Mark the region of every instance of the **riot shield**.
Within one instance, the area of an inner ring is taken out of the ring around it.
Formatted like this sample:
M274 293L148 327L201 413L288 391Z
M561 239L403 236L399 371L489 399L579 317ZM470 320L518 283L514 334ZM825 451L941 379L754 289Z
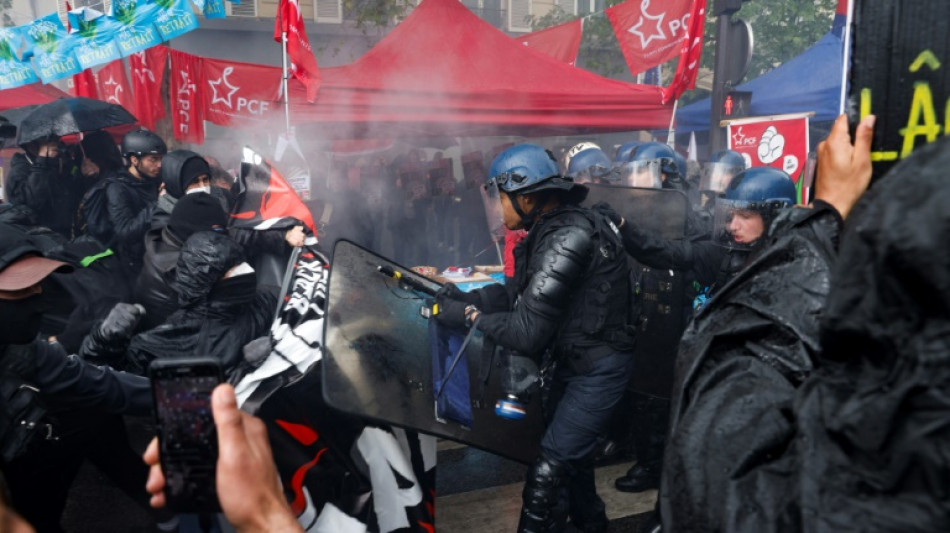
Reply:
M633 317L637 330L634 369L631 385L632 390L662 398L669 398L671 393L674 365L678 344L691 309L686 291L686 272L655 269L632 260L632 300L634 304ZM687 196L680 191L667 189L651 189L589 184L590 192L586 201L587 206L604 200L623 216L628 223L669 240L684 238L689 207Z
M328 404L343 411L379 422L415 430L460 442L528 464L535 460L543 430L539 393L535 392L525 398L526 416L520 420L503 419L495 414L496 400L506 397L501 380L505 377L498 364L500 359L483 357L483 338L477 332L464 347L459 372L467 372L471 423L466 425L437 415L435 374L428 320L423 314L431 305L430 296L440 285L348 241L336 242L332 272L330 276L324 339L323 392ZM380 268L401 273L403 279L399 282L380 272Z

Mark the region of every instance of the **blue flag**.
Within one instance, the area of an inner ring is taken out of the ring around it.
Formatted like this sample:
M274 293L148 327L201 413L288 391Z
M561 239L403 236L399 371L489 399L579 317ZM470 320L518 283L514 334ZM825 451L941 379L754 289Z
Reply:
M164 41L166 41L193 30L199 27L199 22L187 0L155 0L158 7L158 13L155 20L155 24Z
M38 82L39 79L28 58L23 60L19 53L25 44L21 33L26 27L0 28L0 90Z
M27 25L24 36L34 55L34 66L41 81L47 83L79 73L82 69L74 53L75 39L69 34L56 13L51 14L36 20Z
M98 65L108 63L121 57L118 47L114 40L115 35L119 28L115 20L105 17L103 13L89 8L81 8L70 11L67 15L76 42L75 53L80 65L83 70Z
M112 17L118 24L118 29L115 35L115 41L119 48L120 54L124 57L160 44L163 40L160 34L153 24L158 15L159 6L151 0L115 0L112 5Z

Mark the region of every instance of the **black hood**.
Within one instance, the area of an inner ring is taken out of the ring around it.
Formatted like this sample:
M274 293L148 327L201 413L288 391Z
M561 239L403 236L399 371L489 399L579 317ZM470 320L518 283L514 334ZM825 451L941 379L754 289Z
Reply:
M192 307L205 300L227 271L245 260L242 246L224 234L211 231L202 231L194 234L186 240L180 252L175 276L176 288L182 308Z
M162 181L165 185L166 192L174 198L179 199L185 194L185 188L187 184L182 182L182 170L186 162L193 158L204 159L198 153L188 150L174 150L163 156L162 161L161 175Z
M920 354L929 343L950 344L950 264L950 184L946 170L950 165L950 141L944 139L918 151L910 158L897 166L865 195L849 218L834 276L835 283L828 299L823 327L823 342L826 353L855 353L857 346L870 353Z

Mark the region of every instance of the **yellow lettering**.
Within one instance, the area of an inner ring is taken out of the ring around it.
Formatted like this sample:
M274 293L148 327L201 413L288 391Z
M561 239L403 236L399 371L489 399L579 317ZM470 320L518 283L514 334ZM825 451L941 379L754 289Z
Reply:
M871 113L872 109L871 89L867 88L863 88L860 92L860 117L862 119ZM895 151L872 151L871 156L871 161L893 161L898 159L898 153Z
M936 112L934 107L932 93L928 82L916 82L908 120L906 127L898 131L904 138L900 157L905 158L913 151L916 138L921 135L925 136L928 142L936 141L942 127L936 122Z

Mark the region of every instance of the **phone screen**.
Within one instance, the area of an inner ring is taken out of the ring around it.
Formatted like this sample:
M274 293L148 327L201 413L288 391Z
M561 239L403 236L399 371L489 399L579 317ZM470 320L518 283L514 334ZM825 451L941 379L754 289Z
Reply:
M192 360L176 359L163 361L152 365L151 372L159 436L161 466L166 479L165 496L169 508L181 512L215 511L219 509L215 487L215 468L217 460L217 437L211 409L211 392L221 381L219 364L213 360Z

